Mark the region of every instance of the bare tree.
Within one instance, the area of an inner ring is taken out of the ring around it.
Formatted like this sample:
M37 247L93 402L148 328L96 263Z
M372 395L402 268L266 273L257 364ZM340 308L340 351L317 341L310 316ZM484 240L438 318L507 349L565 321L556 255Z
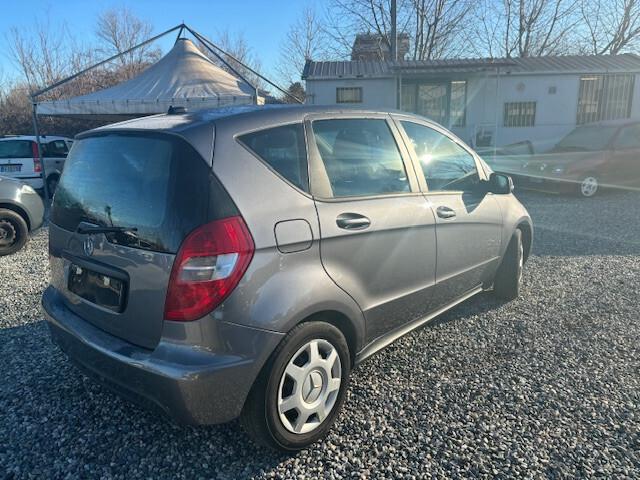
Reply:
M583 23L585 36L585 51L594 54L618 54L640 45L640 0L582 0L580 4L581 19Z
M410 58L414 60L433 59L456 55L465 48L465 39L471 12L475 4L474 0L399 0L397 4L397 35L408 34L411 40ZM374 33L380 36L385 47L390 49L390 0L333 0L330 5L328 17L328 28L342 55L349 51L353 42L354 34L364 32Z
M295 84L300 78L305 62L310 59L319 59L327 57L330 53L329 44L330 40L327 35L323 24L316 10L311 6L306 6L296 21L291 25L280 47L280 58L275 70L280 80L284 85Z
M264 82L243 65L246 65L255 71L260 72L261 68L261 63L247 42L243 33L239 32L233 35L227 29L217 34L212 42L230 55L226 55L216 50L217 55L212 54L209 49L202 45L198 45L199 49L219 67L235 76L237 72L249 82L252 86L260 89L264 88ZM220 60L219 55L224 60Z
M132 48L152 36L153 28L151 24L138 18L126 7L108 9L101 13L97 19L95 33L100 42L99 51L106 57L121 54ZM161 52L158 47L147 45L121 56L116 60L129 77L139 73L139 71L160 58Z

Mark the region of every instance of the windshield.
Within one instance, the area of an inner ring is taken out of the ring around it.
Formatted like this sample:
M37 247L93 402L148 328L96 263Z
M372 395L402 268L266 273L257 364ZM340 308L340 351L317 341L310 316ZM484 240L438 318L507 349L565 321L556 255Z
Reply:
M555 150L569 150L592 151L597 151L606 149L611 139L615 133L618 127L612 126L599 126L594 125L579 127L572 131L566 136L556 145Z

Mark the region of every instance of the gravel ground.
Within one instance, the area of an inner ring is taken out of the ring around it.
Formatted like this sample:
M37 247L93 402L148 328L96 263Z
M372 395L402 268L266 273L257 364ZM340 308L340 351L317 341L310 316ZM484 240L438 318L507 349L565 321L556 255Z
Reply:
M0 478L232 478L461 477L586 477L591 476L640 478L640 281L640 193L612 193L588 200L528 193L520 195L530 210L537 229L533 255L527 265L521 299L501 305L487 295L478 296L439 318L435 323L405 337L355 370L344 413L326 441L290 458L255 448L236 423L215 427L185 429L131 405L78 373L49 341L38 299L47 282L46 229L38 233L25 251L0 261L0 360L3 372L0 384Z

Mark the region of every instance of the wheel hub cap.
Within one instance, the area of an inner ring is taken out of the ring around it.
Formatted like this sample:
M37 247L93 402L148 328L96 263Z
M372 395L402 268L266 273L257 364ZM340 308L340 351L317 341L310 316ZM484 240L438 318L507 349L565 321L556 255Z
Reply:
M311 432L321 425L334 408L340 390L342 369L340 358L336 349L331 343L323 339L314 339L302 346L290 359L281 378L278 392L277 405L280 420L285 428L292 433L301 434Z
M316 401L320 395L322 391L324 384L323 378L322 374L318 371L312 371L307 377L303 385L302 392L303 399L308 403L312 403Z

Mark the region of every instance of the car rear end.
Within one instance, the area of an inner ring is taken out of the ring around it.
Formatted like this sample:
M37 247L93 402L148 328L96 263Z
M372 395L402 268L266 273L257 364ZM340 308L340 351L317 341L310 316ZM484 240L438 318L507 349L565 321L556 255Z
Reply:
M266 359L283 335L217 318L216 309L236 287L253 259L254 245L252 234L229 194L212 171L213 123L175 129L185 119L161 120L164 128L145 128L155 120L140 121L129 127L99 129L80 136L70 154L52 206L50 229L51 284L42 298L53 339L78 366L131 398L156 405L171 416L185 423L207 424L227 421L238 415L252 383Z
M8 138L0 139L0 175L6 176L20 181L29 185L33 188L39 190L43 188L42 171L42 164L37 143L31 139L20 137Z

